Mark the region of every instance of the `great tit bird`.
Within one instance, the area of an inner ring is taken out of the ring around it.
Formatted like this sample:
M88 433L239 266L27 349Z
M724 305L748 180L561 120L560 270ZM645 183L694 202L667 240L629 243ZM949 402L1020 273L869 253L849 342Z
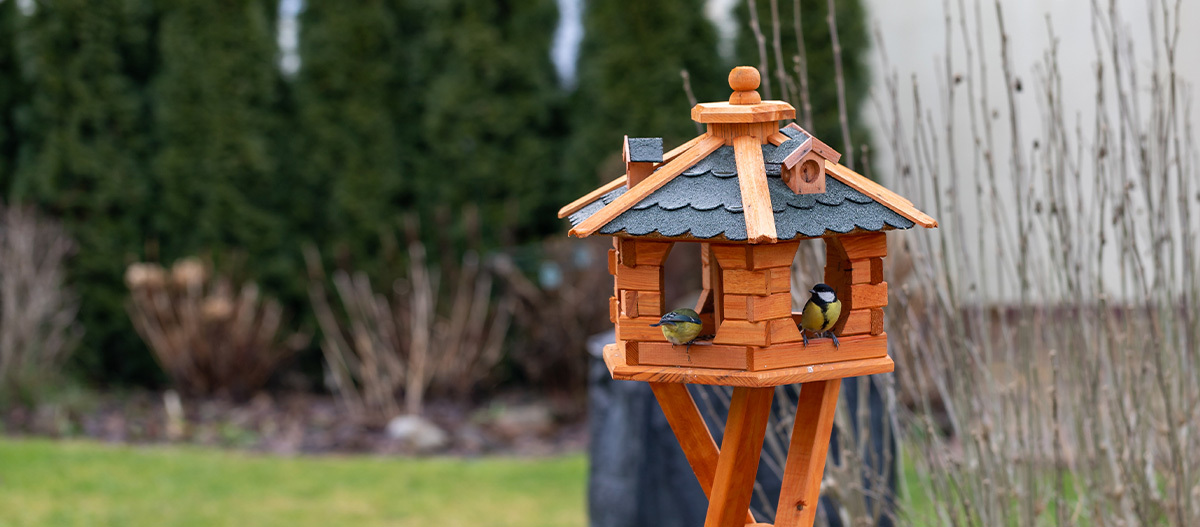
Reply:
M698 336L702 328L702 322L696 311L686 308L681 308L667 313L661 317L659 323L650 325L654 327L660 327L665 338L673 345L687 345L690 352L690 345Z
M840 346L836 336L830 331L840 317L841 309L841 304L832 288L824 283L818 283L810 291L812 295L804 307L801 319L801 333L806 347L808 343L808 338L805 332L812 332L818 337L824 334L832 338L836 348Z

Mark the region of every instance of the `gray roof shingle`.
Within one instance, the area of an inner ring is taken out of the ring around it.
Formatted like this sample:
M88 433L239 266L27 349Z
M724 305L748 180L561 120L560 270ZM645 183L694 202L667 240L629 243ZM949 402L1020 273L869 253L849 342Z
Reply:
M663 145L662 138L628 138L628 143L630 162L648 162L661 163L663 160Z
M656 235L667 237L689 236L702 239L721 237L733 241L744 241L747 237L733 148L724 145L599 229L599 234ZM793 129L783 129L791 138L777 147L770 144L762 145L770 195L779 240L847 233L857 229L867 231L911 228L915 223L832 177L826 177L826 193L797 195L780 178L780 162L807 138L804 133ZM577 225L625 192L626 187L619 187L569 216L572 225Z

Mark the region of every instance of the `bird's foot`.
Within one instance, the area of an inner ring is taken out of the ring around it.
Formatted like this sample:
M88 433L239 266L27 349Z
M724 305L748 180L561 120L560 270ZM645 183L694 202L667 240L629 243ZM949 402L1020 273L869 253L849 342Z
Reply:
M840 344L836 335L831 331L827 331L826 333L832 340L835 346L835 350L840 348Z
M804 347L807 347L809 340L805 331L802 330L801 333Z

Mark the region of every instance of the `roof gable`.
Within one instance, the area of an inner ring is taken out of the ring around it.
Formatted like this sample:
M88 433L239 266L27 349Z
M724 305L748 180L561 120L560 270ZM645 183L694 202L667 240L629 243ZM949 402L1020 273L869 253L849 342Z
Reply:
M744 241L748 239L734 147L721 146L601 226L597 232L602 234ZM853 232L911 228L917 223L837 177L828 178L824 194L795 194L780 178L781 162L788 152L791 139L777 146L767 143L762 148L771 211L775 224L777 239L784 240ZM626 187L619 187L604 194L570 216L571 225L578 225L627 192Z

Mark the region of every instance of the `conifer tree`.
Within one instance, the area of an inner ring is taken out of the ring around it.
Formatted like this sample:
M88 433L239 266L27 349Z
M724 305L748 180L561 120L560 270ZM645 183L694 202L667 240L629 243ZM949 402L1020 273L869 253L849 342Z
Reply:
M14 46L15 34L15 26L18 14L15 0L0 0L0 193L6 193L12 179L12 172L15 166L16 147L15 110L17 102L21 96L22 82L20 78Z
M417 136L403 140L418 147L407 158L405 178L413 183L418 206L431 213L430 206L449 207L453 215L464 203L478 206L483 220L485 243L499 244L509 233L520 239L557 230L555 193L560 190L559 143L564 135L561 118L561 97L550 58L550 47L557 14L553 0L518 2L495 2L475 0L421 0L406 3L405 23L413 25L416 13L424 27L412 43L405 43L412 65L404 71L406 91L397 97L416 97L400 109L399 122L414 125Z
M151 217L151 232L166 263L190 254L240 254L253 263L248 270L274 294L282 288L295 288L295 274L300 272L299 250L289 246L287 220L280 210L294 191L291 179L279 171L277 134L284 133L277 115L281 86L271 4L258 0L177 0L163 10L157 41L161 67L153 83L153 122L158 146L152 168L156 201Z
M32 14L19 16L17 46L25 90L20 103L18 163L6 197L10 202L34 204L61 221L78 243L68 277L81 296L80 317L86 332L76 364L89 372L104 372L115 377L146 379L157 370L129 323L124 310L125 290L121 280L126 265L140 256L149 198L146 168L149 148L148 115L145 85L151 66L151 13L146 2L139 0L61 0L35 3ZM12 16L11 1L0 3L0 8Z
M400 167L402 146L396 128L406 123L394 119L391 100L410 96L399 89L398 79L406 65L402 59L400 42L403 37L395 11L384 0L358 0L350 2L310 2L301 16L300 53L304 61L294 82L299 131L303 131L297 154L302 161L295 170L296 182L307 189L298 198L312 197L311 202L296 201L288 212L291 221L311 226L322 246L353 256L358 266L370 266L378 255L379 236L395 226L395 217L399 214L404 180Z
M695 94L700 102L728 99L727 67L718 56L715 30L704 14L704 2L700 0L673 2L628 2L617 0L587 1L584 16L585 33L578 61L577 89L572 96L571 115L572 137L567 166L577 190L594 188L597 181L597 166L620 153L622 135L664 138L664 147L669 149L697 135L696 127L689 119L691 106L685 93L680 72L688 69ZM606 182L619 175L624 169L612 169L599 177Z

